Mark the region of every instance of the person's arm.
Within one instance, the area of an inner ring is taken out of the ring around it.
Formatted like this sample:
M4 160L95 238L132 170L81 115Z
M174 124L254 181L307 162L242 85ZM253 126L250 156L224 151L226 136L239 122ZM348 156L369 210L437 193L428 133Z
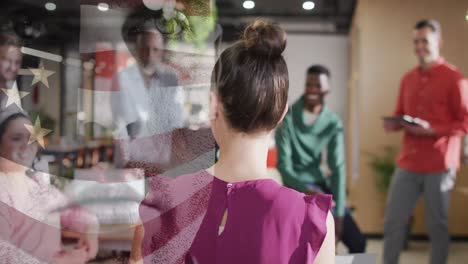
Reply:
M98 251L98 247L99 223L97 217L84 209L76 206L77 207L72 207L65 210L60 213L61 226L65 229L78 234L78 243L77 248L82 248L86 252L86 256L87 260L93 259L96 255Z
M327 232L325 238L319 251L315 259L314 263L317 264L326 264L335 263L335 233L334 220L332 215L329 211L326 220L326 224Z
M450 92L448 103L451 111L454 117L454 121L450 123L442 124L430 124L436 136L462 136L468 133L468 80L461 78L454 83Z
M121 85L119 76L118 74L112 78L112 89L110 103L110 109L112 114L112 118L114 129L116 129L116 135L120 138L126 138L127 136L131 138L135 138L138 134L140 132L141 126L138 122L138 116L136 108L132 101L132 97L129 93L128 89L125 85Z
M275 141L277 149L277 168L279 171L285 185L301 192L307 192L308 190L304 185L299 179L298 174L294 170L292 162L292 155L291 136L289 133L287 116L282 123L278 128L275 134Z
M142 223L141 222L136 225L132 242L130 255L129 264L138 264L143 263L143 257L141 249L143 241L144 235L144 228Z
M405 114L404 103L404 77L400 82L399 92L398 94L396 107L394 112L394 116L402 116Z
M402 79L400 83L399 93L397 99L396 107L394 112L394 116L402 116L405 114L404 105L404 79ZM388 120L384 120L384 127L385 131L390 132L394 132L399 131L403 128L401 124L399 122L395 121Z
M173 108L174 113L168 113L172 115L173 115L174 121L173 128L181 128L185 127L186 123L186 119L187 117L185 109L186 98L185 97L185 92L182 86L179 85L179 79L178 75L174 75L173 78L172 84L174 88L174 110Z
M335 203L335 212L337 217L343 217L345 213L346 199L346 178L345 155L345 151L343 130L343 126L340 121L337 127L337 130L331 139L327 146L327 160L328 166L331 172L331 189Z

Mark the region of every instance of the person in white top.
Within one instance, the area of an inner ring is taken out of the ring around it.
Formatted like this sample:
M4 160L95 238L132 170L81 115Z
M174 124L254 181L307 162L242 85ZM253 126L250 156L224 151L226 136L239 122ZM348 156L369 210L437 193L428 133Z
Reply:
M160 17L136 12L129 16L123 26L122 33L128 47L135 59L136 63L120 71L113 80L113 96L111 102L114 122L116 126L115 136L122 141L121 147L116 150L116 166L125 166L130 162L142 162L151 166L168 167L172 158L172 141L171 132L184 126L185 119L184 108L184 95L183 88L178 85L179 81L178 74L163 61L165 49L165 36L162 32Z

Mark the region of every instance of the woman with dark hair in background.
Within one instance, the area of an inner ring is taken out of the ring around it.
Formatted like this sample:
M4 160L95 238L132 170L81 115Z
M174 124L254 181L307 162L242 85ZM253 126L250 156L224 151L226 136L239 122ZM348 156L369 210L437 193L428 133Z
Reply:
M142 238L141 247L144 261L166 263L316 263L334 263L334 222L330 211L332 200L329 195L306 195L280 185L268 177L266 165L269 137L286 114L289 83L287 66L282 54L286 44L286 34L278 25L258 19L246 28L243 39L228 48L222 53L213 70L213 89L211 95L211 129L220 148L219 160L211 169L177 178L175 184L150 184L150 192L140 208L140 213L145 233L135 236ZM177 196L181 203L171 211L155 213L151 211L168 196ZM163 226L164 221L158 219L175 216L178 222L173 228L187 227L182 230L171 230L169 226ZM195 191L190 195L190 184L182 184L183 180L193 183ZM183 239L174 240L176 233L182 233ZM172 192L160 186L179 188Z
M37 142L31 142L31 136L26 127L32 124L27 115L22 112L7 110L0 112L0 258L3 263L84 263L96 256L98 245L97 235L98 227L97 219L82 209L71 205L64 195L58 190L49 184L35 180L34 174L40 174L40 172L35 172L32 167L38 149ZM61 240L61 229L66 229L79 234L78 243L70 249L64 249Z

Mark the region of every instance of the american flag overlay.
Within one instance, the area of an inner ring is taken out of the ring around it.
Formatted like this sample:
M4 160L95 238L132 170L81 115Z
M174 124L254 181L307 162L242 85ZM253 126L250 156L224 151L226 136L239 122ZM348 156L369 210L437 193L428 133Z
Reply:
M203 218L211 185L212 176L202 172L214 164L216 144L210 128L209 102L211 87L211 73L219 51L221 28L217 23L215 2L204 0L133 0L9 1L0 4L0 205L0 263L128 263L134 261L149 263L184 263L185 255Z

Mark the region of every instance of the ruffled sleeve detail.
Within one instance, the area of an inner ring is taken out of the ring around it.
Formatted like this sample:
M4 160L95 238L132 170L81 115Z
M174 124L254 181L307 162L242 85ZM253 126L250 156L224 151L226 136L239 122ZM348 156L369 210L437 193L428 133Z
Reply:
M326 221L328 214L332 207L332 195L317 194L319 195L313 195L305 196L304 199L306 203L306 215L303 228L303 232L306 232L306 236L308 245L309 245L308 254L309 259L314 260L323 243L324 240L327 233Z

